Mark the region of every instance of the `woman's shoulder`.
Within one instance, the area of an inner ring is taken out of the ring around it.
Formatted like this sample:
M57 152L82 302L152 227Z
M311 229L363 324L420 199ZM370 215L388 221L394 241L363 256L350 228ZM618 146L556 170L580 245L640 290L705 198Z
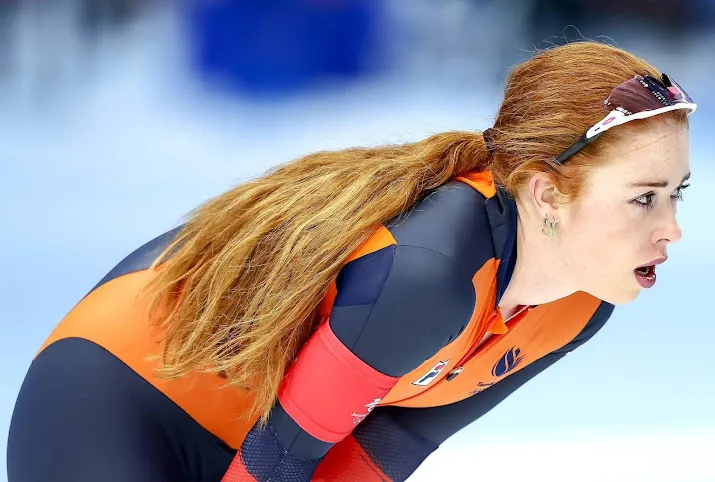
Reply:
M416 247L432 251L450 259L467 271L475 272L486 262L494 256L491 227L486 207L486 198L483 194L466 184L458 181L453 181L442 186L428 194L415 204L393 218L385 225L395 239L397 245Z

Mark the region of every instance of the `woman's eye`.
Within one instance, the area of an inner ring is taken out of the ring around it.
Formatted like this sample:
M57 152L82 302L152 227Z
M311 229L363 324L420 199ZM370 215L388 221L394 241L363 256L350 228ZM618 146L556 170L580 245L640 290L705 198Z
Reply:
M654 206L654 202L656 197L656 193L650 192L637 197L630 202L644 209L650 209ZM690 184L686 184L680 186L672 193L670 197L673 201L677 202L683 200L683 192Z
M633 200L633 203L644 209L648 209L652 208L653 204L653 199L655 195L654 193L649 193L638 197Z
M678 201L683 201L683 192L688 186L689 188L689 184L685 184L687 185L680 185L670 197Z

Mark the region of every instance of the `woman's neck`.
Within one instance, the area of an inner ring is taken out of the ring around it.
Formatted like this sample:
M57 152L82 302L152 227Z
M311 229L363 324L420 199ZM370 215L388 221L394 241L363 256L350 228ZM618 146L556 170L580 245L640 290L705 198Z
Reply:
M500 310L503 316L505 312L513 312L525 305L541 305L562 298L571 294L575 291L570 285L567 273L567 264L559 251L559 243L558 238L550 238L542 234L540 226L536 226L534 221L529 221L528 216L518 215L516 242L516 252L517 256L512 277L499 303Z

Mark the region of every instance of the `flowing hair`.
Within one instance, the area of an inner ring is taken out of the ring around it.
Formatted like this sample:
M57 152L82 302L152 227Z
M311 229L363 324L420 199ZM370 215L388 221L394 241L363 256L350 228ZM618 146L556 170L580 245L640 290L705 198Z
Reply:
M480 131L455 131L436 134L423 140L405 144L314 153L277 167L208 201L191 212L174 241L154 263L155 276L151 284L150 317L163 329L164 341L160 374L171 380L195 371L219 373L229 385L253 392L252 412L266 422L287 368L320 321L318 307L346 259L382 225L405 211L433 190L470 171L491 170L496 182L515 194L537 171L549 174L563 194L578 195L586 169L621 128L613 129L561 167L550 162L604 114L603 102L615 86L636 74L661 75L644 61L618 48L594 42L577 42L537 53L533 58L515 67L507 79L503 102L495 121L489 150Z

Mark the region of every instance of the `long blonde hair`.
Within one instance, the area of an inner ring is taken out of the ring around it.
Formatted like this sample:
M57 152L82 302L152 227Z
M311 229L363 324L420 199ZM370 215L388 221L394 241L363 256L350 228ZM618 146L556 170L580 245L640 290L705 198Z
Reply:
M297 159L215 197L193 211L173 243L154 264L158 269L152 286L151 314L166 333L161 372L167 378L178 378L193 371L220 372L229 384L254 392L253 411L265 423L286 369L320 321L316 311L331 282L335 279L345 259L380 226L400 214L432 190L469 171L491 169L497 182L515 193L533 172L546 172L553 176L564 193L576 195L583 180L584 167L608 138L610 131L561 168L549 162L604 115L602 103L614 86L636 74L660 75L642 60L614 47L583 41L541 52L513 70L507 81L504 101L495 122L493 155L489 154L481 132L463 131L440 133L417 142L400 145L319 152Z

